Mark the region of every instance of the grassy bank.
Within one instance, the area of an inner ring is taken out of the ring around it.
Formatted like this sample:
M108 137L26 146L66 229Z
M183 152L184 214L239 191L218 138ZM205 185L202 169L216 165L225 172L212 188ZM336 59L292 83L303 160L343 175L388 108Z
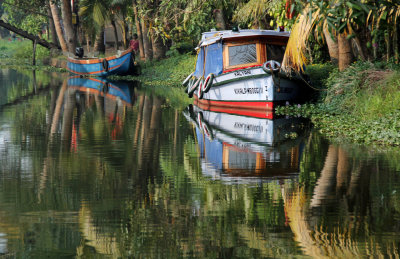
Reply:
M6 63L15 62L19 64L23 64L27 62L27 61L31 62L33 53L33 46L32 41L28 40L23 40L19 39L8 41L10 40L4 39L0 40L0 50L1 64ZM49 56L50 52L49 50L37 44L36 54L36 58L39 60Z
M170 105L179 108L183 108L192 103L192 99L188 98L181 83L194 69L195 63L195 56L187 54L170 57L170 58L162 60L143 63L141 65L141 76L112 77L114 79L137 80L141 82L141 89L144 90L154 91L158 95L165 97Z
M66 72L66 69L59 68L43 65L43 60L50 57L50 52L47 48L37 45L36 54L36 65L32 66L33 46L32 41L28 40L22 40L18 38L15 40L10 41L7 39L0 39L0 67L7 68L11 68L31 70L38 70L54 72Z
M322 81L326 89L321 95L320 101L315 104L279 108L277 113L292 114L299 114L303 116L311 118L316 127L326 136L342 141L349 141L363 143L373 143L400 146L400 72L399 68L394 66L390 67L386 64L374 64L367 62L360 62L354 64L343 72L336 70L332 71L327 79Z

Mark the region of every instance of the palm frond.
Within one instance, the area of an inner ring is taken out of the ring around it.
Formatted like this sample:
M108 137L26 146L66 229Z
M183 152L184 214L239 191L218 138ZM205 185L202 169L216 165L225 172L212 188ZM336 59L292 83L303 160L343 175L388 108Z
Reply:
M291 33L286 49L282 65L282 69L285 71L304 71L304 67L307 62L304 52L306 48L306 44L310 34L319 16L319 10L312 13L310 8L306 7L301 15L298 17L296 22L292 29Z
M253 20L263 16L268 10L271 5L276 1L272 0L250 0L250 1L242 6L237 12L234 16L233 19L235 21L242 22L246 22L249 20Z

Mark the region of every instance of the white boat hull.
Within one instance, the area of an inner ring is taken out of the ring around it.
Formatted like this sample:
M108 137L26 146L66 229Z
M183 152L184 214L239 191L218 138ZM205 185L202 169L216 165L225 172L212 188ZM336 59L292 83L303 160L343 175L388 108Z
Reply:
M208 92L203 92L201 100L199 97L199 91L194 92L195 104L204 109L209 109L214 107L237 108L252 109L273 110L275 103L295 102L301 100L302 92L304 92L304 86L299 79L290 78L279 73L265 72L262 68L258 67L259 68L244 69L223 74L214 78L212 86Z

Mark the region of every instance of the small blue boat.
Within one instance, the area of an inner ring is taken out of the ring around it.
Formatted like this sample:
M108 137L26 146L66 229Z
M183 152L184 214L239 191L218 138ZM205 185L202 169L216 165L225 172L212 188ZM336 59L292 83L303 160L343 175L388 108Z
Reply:
M111 75L134 75L138 73L138 69L134 59L134 53L132 49L128 49L119 54L112 56L104 58L72 58L68 57L67 69L71 72L75 74L89 76L96 76L105 77Z
M79 76L73 76L68 79L68 86L81 92L88 93L97 94L106 98L114 100L121 100L124 105L128 106L132 106L135 97L133 83L126 81L113 81L102 78L82 78Z

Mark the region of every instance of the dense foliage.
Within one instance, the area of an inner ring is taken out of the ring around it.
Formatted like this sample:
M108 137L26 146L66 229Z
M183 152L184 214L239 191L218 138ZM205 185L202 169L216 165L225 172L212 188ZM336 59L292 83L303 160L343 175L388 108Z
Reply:
M336 69L331 73L315 73L313 77L319 82L323 82L326 91L321 91L321 101L316 104L310 104L294 106L281 107L277 110L279 114L287 114L303 116L311 118L316 126L324 135L341 141L345 139L362 143L373 143L400 146L400 121L396 118L400 118L400 112L398 108L400 103L400 71L398 65L392 65L393 69L387 69L387 64L363 62L357 62L342 72ZM326 72L326 67L322 66L313 69ZM325 75L325 78L319 75Z

